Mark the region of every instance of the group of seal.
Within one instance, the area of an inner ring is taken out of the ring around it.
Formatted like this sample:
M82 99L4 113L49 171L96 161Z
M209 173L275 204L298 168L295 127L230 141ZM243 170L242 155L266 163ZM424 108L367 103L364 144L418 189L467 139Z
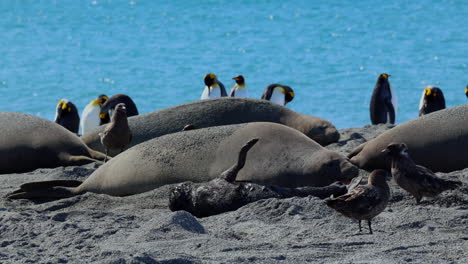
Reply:
M17 192L9 198L67 197L87 192L101 193L117 196L123 196L145 192L167 184L179 183L184 181L201 182L206 182L218 177L232 166L237 160L240 149L247 141L253 138L260 138L259 142L252 148L244 167L237 175L237 180L251 182L266 185L275 185L287 187L314 186L325 186L337 181L347 181L357 176L358 170L342 155L324 148L297 130L279 124L258 122L224 126L219 126L173 133L153 139L133 147L115 157L97 169L82 183L74 187L75 181L65 187L55 186L56 182L48 183L28 183L22 192Z
M265 88L263 93L261 99L267 100L281 105L285 105L294 99L294 92L292 88L288 86L280 84L271 84ZM223 97L229 96L227 95L224 85L219 81L214 73L209 73L204 76L205 87L200 98L201 99L205 99ZM235 80L235 84L231 89L229 95L231 97L239 97L244 98L249 97L245 84L245 79L243 75L238 75L238 76L231 78Z
M131 116L138 115L138 111L136 106L132 99L128 95L122 94L117 94L109 98L106 95L102 94L93 100L86 106L81 115L81 121L76 107L72 102L67 99L62 99L57 103L55 118L55 122L63 126L74 133L78 134L79 128L81 126L83 134L89 133L101 125L109 123L116 105L120 103L125 103L127 110L127 116Z
M130 147L143 142L166 134L178 132L188 125L193 128L203 128L207 127L252 122L272 122L282 124L296 129L322 145L326 145L338 141L339 134L336 128L328 121L317 117L301 114L280 105L264 100L245 98L222 97L214 99L200 100L167 108L154 112L131 117L128 120L130 128L133 134L133 139L129 146ZM85 134L82 137L84 142L90 147L96 150L103 152L104 150L100 141L99 133L103 131L104 127L101 127L91 133ZM111 157L117 153L110 152Z

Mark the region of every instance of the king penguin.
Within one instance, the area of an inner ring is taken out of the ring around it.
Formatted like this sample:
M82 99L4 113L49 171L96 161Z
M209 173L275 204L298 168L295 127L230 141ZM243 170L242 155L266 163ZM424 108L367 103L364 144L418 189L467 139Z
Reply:
M85 108L82 113L81 123L82 133L83 134L89 133L99 126L103 124L104 124L100 117L101 107L108 99L107 95L100 94L97 99L91 101ZM105 123L109 122L109 120L104 120Z
M64 98L59 101L56 108L56 112L54 122L64 127L72 132L76 134L78 134L80 120L79 116L78 111L75 105L67 99Z
M372 124L387 123L395 124L395 122L397 111L397 98L388 80L388 78L391 76L385 73L379 74L379 76L373 92L370 104L370 116Z
M420 101L419 108L419 116L420 116L434 112L446 108L444 95L441 89L437 87L431 86L433 85L429 85L424 88Z
M243 98L249 97L249 95L245 85L245 80L243 76L242 75L238 75L238 76L231 78L237 83L231 88L229 97L245 97Z
M467 98L468 96L468 84L465 89L465 94Z
M292 88L288 86L279 84L271 84L265 88L261 98L278 104L285 105L290 102L294 99L294 92Z
M203 91L200 99L216 98L221 97L226 97L227 95L224 85L217 79L216 75L212 73L209 73L204 76L204 82L206 86L205 87Z
M134 102L128 95L122 94L117 94L112 96L106 101L101 105L100 114L99 116L101 120L101 125L104 124L109 123L109 122L113 115L114 110L117 104L122 103L124 103L126 107L126 113L127 117L138 115L139 113L135 103Z

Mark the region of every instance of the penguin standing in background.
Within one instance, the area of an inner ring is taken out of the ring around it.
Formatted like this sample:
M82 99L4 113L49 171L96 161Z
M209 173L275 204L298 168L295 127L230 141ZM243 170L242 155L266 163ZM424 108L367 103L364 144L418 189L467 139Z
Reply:
M419 108L419 116L420 116L434 112L446 108L444 95L441 89L437 87L431 86L433 85L429 85L424 88L420 101Z
M265 88L261 98L278 104L285 105L290 102L294 99L294 92L292 88L291 87L279 84L271 84Z
M101 120L101 125L104 124L109 123L110 119L113 115L114 110L117 104L122 103L124 103L126 108L126 113L127 117L138 115L139 113L135 103L134 102L128 95L122 94L116 94L107 99L101 106L99 116Z
M468 84L465 89L465 94L467 98L468 96Z
M200 99L217 98L222 97L226 97L227 95L224 85L219 81L217 79L216 75L212 73L209 73L204 76L204 82L206 86L205 87L203 91Z
M395 122L397 111L397 98L388 80L388 78L391 76L385 73L379 74L379 76L373 92L370 104L370 115L372 124L387 123L395 124Z
M78 134L80 119L78 113L78 111L75 105L67 99L61 99L58 103L56 108L56 112L54 122L64 127L72 132L76 134Z
M102 123L104 122L108 123L110 119L104 120L100 118L101 106L109 99L106 95L100 94L97 99L91 101L85 108L82 113L81 118L81 122L82 134L84 134L88 133L92 131L99 126L106 123Z
M231 88L229 97L249 97L248 91L247 90L245 86L245 80L243 76L242 75L238 75L238 76L231 78L237 83Z

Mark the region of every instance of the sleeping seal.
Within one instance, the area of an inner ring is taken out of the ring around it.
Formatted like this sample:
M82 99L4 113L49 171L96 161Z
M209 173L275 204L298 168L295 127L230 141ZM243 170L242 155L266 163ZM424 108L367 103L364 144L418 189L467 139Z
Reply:
M359 146L352 152L348 156L352 162L361 168L368 170L379 169L390 169L390 161L381 151L387 147L390 143L395 142L405 143L408 147L408 152L416 164L426 167L433 171L448 172L468 168L468 104L455 107L437 111L403 123L385 132L374 139L367 142Z
M90 149L83 143L79 137L60 125L42 118L27 114L11 112L0 112L0 173L15 173L30 171L39 168L52 168L60 166L80 165L96 161L96 159L103 160L105 155Z
M150 113L131 117L128 119L130 129L133 133L133 137L129 147L136 145L147 140L167 134L181 131L187 125L192 125L196 128L203 128L207 127L252 122L270 122L282 124L298 130L322 145L326 145L338 141L339 134L335 127L328 121L320 118L298 113L279 105L263 100L244 98L238 98L224 97L221 98L201 100L171 107ZM100 141L99 133L103 131L105 127L101 126L100 128L92 132L81 136L84 142L93 149L103 152L104 150ZM109 152L111 156L116 155L116 152Z
M271 123L249 123L243 124L213 127L170 134L153 139L133 147L120 154L96 170L81 184L74 182L60 181L29 183L24 185L9 198L39 198L52 197L56 198L67 197L87 192L102 193L117 196L125 196L149 191L163 185L188 181L197 182L206 182L218 177L238 160L238 154L247 141L253 138L260 138L259 142L249 151L249 157L236 179L240 181L248 181L266 185L276 185L288 187L311 186L325 186L337 181L349 180L357 175L358 169L349 163L344 156L326 149L296 130L282 125Z

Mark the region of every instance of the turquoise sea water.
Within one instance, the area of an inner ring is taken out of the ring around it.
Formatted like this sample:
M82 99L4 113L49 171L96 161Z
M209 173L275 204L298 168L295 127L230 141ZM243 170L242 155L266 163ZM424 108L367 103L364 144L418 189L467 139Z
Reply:
M101 92L110 95L124 92L132 97L142 113L198 99L202 91L204 73L215 72L228 89L233 85L232 77L243 73L251 96L259 97L266 85L277 82L289 85L296 91L296 98L288 106L293 110L329 119L339 128L369 125L369 107L370 97L378 75L383 72L391 74L390 80L399 98L398 123L417 117L419 99L424 85L433 84L443 89L448 107L468 102L463 90L468 83L468 1L370 1L180 1L100 0L90 1L28 0L16 1L2 0L0 4L0 24L1 28L0 49L0 111L19 111L53 119L56 104L60 98L67 98L76 104L81 112L85 105Z

